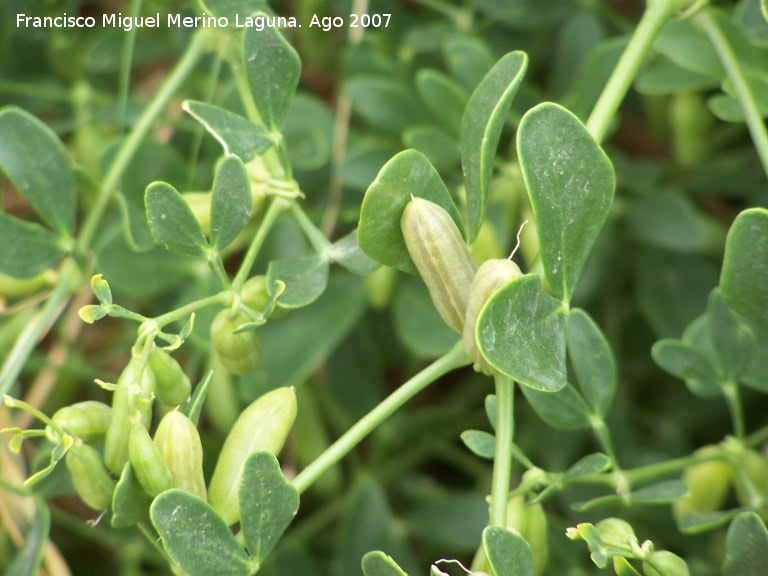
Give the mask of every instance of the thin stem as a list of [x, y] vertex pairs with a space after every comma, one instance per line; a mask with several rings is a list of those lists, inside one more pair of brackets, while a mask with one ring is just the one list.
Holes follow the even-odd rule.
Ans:
[[321, 231], [315, 225], [298, 204], [294, 203], [291, 207], [292, 213], [298, 224], [317, 252], [322, 254], [330, 249], [331, 244]]
[[737, 438], [744, 439], [746, 434], [742, 403], [738, 388], [738, 384], [734, 382], [728, 382], [723, 385], [723, 391], [731, 416], [734, 428], [734, 433]]
[[[198, 159], [206, 131], [203, 125], [198, 123], [195, 129], [194, 136], [189, 155], [189, 170], [187, 184], [187, 189], [191, 189], [194, 184], [197, 164]], [[221, 72], [223, 61], [218, 54], [214, 56], [204, 101], [210, 103], [213, 99]]]
[[257, 255], [266, 237], [272, 226], [281, 212], [290, 207], [292, 201], [278, 197], [274, 197], [260, 224], [255, 236], [232, 284], [232, 288], [235, 292], [239, 292], [247, 279]]
[[[129, 94], [132, 64], [135, 42], [138, 31], [138, 27], [133, 27], [124, 38], [118, 87], [118, 122], [120, 126], [124, 126], [126, 117], [128, 96]], [[135, 18], [140, 16], [143, 0], [132, 0], [129, 9], [129, 16]]]
[[197, 63], [204, 53], [206, 46], [206, 39], [201, 30], [194, 35], [189, 46], [145, 110], [137, 123], [123, 142], [103, 181], [92, 209], [88, 214], [77, 241], [76, 250], [82, 253], [87, 250], [97, 230], [103, 215], [123, 174], [138, 148], [176, 91], [194, 69]]
[[162, 315], [154, 319], [155, 324], [160, 328], [175, 321], [182, 320], [194, 312], [200, 309], [217, 304], [228, 305], [231, 295], [231, 291], [227, 290], [219, 293], [190, 303], [177, 309]]
[[661, 28], [680, 7], [680, 2], [673, 0], [649, 0], [647, 7], [627, 46], [597, 102], [586, 124], [587, 129], [598, 143], [602, 141], [609, 126], [628, 90], [651, 45]]
[[293, 484], [299, 493], [303, 493], [329, 468], [338, 462], [384, 421], [413, 397], [437, 379], [452, 370], [470, 363], [460, 341], [447, 353], [406, 382], [354, 425], [314, 461], [294, 478]]
[[694, 22], [699, 25], [715, 49], [728, 77], [731, 81], [744, 114], [747, 125], [764, 170], [768, 176], [768, 134], [758, 107], [735, 54], [719, 26], [711, 9], [704, 9], [693, 18]]
[[495, 382], [497, 402], [496, 411], [496, 437], [492, 483], [490, 507], [490, 526], [506, 527], [507, 505], [511, 476], [512, 448], [514, 429], [514, 381], [503, 375], [496, 373]]

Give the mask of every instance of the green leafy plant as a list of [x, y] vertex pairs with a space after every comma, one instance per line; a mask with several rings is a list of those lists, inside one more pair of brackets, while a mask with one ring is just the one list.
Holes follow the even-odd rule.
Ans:
[[[0, 8], [0, 339], [3, 447], [0, 453], [0, 566], [7, 575], [124, 574], [371, 576], [593, 574], [612, 569], [618, 576], [761, 575], [768, 561], [768, 427], [764, 408], [768, 382], [768, 137], [768, 23], [765, 2], [745, 0], [716, 7], [685, 0], [650, 0], [637, 15], [608, 4], [556, 0], [369, 2], [226, 0], [118, 2], [113, 5], [11, 0]], [[109, 565], [90, 565], [94, 546]]]

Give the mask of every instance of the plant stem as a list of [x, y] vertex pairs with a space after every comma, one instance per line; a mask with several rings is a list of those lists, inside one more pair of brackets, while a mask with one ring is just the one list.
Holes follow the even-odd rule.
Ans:
[[496, 412], [496, 436], [492, 483], [490, 507], [490, 526], [506, 527], [507, 504], [510, 484], [512, 457], [512, 447], [514, 431], [514, 380], [497, 373], [494, 375], [497, 401]]
[[[136, 38], [138, 31], [138, 27], [132, 27], [124, 39], [121, 60], [120, 72], [118, 86], [118, 123], [120, 127], [124, 126], [127, 112], [127, 104], [130, 87], [131, 70]], [[128, 13], [130, 17], [135, 18], [140, 16], [143, 0], [131, 0]]]
[[206, 46], [206, 37], [198, 31], [193, 37], [189, 46], [142, 114], [139, 120], [123, 142], [102, 183], [93, 207], [88, 214], [77, 240], [76, 250], [81, 253], [86, 252], [97, 230], [102, 217], [125, 170], [154, 123], [177, 90], [193, 70], [204, 53]]
[[216, 294], [190, 303], [177, 309], [157, 317], [154, 320], [159, 329], [170, 323], [183, 319], [193, 312], [206, 307], [217, 304], [227, 305], [231, 300], [231, 291], [226, 290]]
[[586, 124], [587, 129], [598, 144], [602, 141], [609, 126], [628, 90], [644, 58], [660, 29], [680, 7], [680, 2], [673, 0], [649, 0], [645, 11], [626, 48], [601, 94]]
[[301, 207], [295, 203], [291, 207], [292, 213], [298, 224], [316, 251], [321, 254], [327, 254], [331, 247], [331, 243], [323, 234], [321, 230], [317, 228]]
[[458, 342], [450, 351], [406, 382], [354, 425], [306, 468], [293, 479], [293, 484], [299, 493], [303, 493], [329, 468], [337, 463], [378, 426], [419, 392], [443, 375], [459, 367], [468, 365], [470, 361], [463, 349], [462, 343]]
[[704, 9], [693, 18], [694, 22], [699, 25], [716, 51], [729, 79], [730, 79], [744, 114], [746, 123], [765, 172], [768, 176], [768, 134], [758, 107], [735, 54], [718, 24], [717, 20], [710, 9]]
[[723, 391], [731, 416], [733, 423], [735, 436], [740, 439], [744, 439], [746, 434], [742, 405], [737, 382], [727, 382], [723, 384]]

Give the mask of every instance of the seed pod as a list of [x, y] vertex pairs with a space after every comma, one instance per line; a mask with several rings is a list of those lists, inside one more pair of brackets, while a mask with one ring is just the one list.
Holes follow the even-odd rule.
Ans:
[[[678, 520], [688, 513], [695, 512], [713, 512], [719, 510], [724, 503], [731, 485], [735, 477], [733, 466], [727, 461], [722, 459], [704, 462], [686, 467], [681, 478], [688, 488], [688, 496], [674, 501], [673, 506], [674, 515]], [[722, 454], [722, 449], [716, 446], [705, 446], [695, 452], [695, 455]]]
[[516, 496], [508, 500], [506, 523], [508, 528], [516, 530], [530, 545], [535, 574], [540, 574], [547, 562], [548, 556], [547, 525], [546, 515], [540, 503], [526, 504], [522, 496]]
[[155, 377], [147, 365], [143, 369], [139, 358], [132, 358], [122, 373], [118, 381], [120, 388], [113, 393], [112, 416], [106, 432], [104, 458], [106, 465], [110, 472], [119, 476], [128, 460], [128, 437], [131, 425], [130, 418], [133, 410], [138, 410], [141, 415], [141, 421], [146, 429], [151, 425], [152, 402], [155, 385]]
[[507, 259], [493, 259], [485, 262], [480, 266], [472, 282], [462, 338], [466, 353], [475, 363], [475, 368], [487, 372], [490, 368], [485, 360], [480, 354], [477, 348], [475, 333], [477, 319], [483, 307], [488, 300], [498, 289], [522, 275], [521, 271], [515, 263]]
[[141, 414], [136, 410], [131, 414], [128, 444], [128, 453], [131, 466], [138, 482], [150, 496], [154, 497], [172, 487], [172, 477], [160, 452], [153, 442], [147, 430], [141, 422]]
[[[53, 421], [71, 435], [91, 444], [102, 443], [111, 418], [112, 408], [106, 404], [96, 401], [84, 401], [60, 408], [52, 417]], [[60, 441], [57, 434], [50, 426], [46, 426], [45, 432], [47, 437], [51, 442], [56, 443]]]
[[294, 388], [283, 387], [272, 391], [258, 398], [241, 414], [224, 443], [209, 486], [208, 495], [209, 502], [229, 526], [236, 523], [240, 517], [238, 493], [245, 462], [254, 452], [267, 451], [276, 455], [282, 447], [295, 420], [297, 407]]
[[260, 345], [258, 337], [253, 330], [239, 333], [234, 332], [239, 326], [251, 320], [244, 314], [240, 313], [230, 319], [230, 311], [226, 309], [219, 312], [215, 318], [211, 328], [211, 337], [215, 348], [223, 365], [234, 374], [244, 374], [254, 369], [260, 357]]
[[153, 441], [163, 459], [172, 478], [172, 487], [186, 491], [207, 501], [205, 481], [203, 473], [203, 453], [199, 434], [193, 423], [180, 411], [174, 410], [167, 413], [159, 423]]
[[436, 309], [447, 325], [462, 334], [469, 299], [471, 282], [477, 267], [458, 229], [448, 213], [438, 205], [421, 198], [414, 197], [407, 205], [401, 217], [401, 228], [407, 249], [429, 292]]
[[[264, 275], [258, 275], [252, 277], [245, 282], [242, 289], [241, 294], [243, 302], [250, 308], [259, 312], [263, 312], [269, 303], [270, 296], [267, 284], [267, 277]], [[274, 308], [270, 317], [274, 319], [278, 319], [283, 317], [287, 314], [288, 310], [277, 305]]]
[[191, 390], [191, 382], [177, 361], [161, 348], [154, 348], [149, 356], [148, 363], [156, 379], [155, 392], [159, 400], [168, 406], [179, 406], [188, 400]]
[[110, 506], [115, 487], [104, 464], [100, 455], [95, 449], [78, 439], [66, 454], [65, 463], [71, 475], [74, 487], [78, 495], [87, 506], [98, 511], [104, 510]]

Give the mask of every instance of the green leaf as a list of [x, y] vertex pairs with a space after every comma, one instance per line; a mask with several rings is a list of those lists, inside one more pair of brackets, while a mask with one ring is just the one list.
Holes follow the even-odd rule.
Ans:
[[625, 558], [618, 556], [613, 557], [613, 564], [614, 570], [617, 576], [641, 576], [641, 574], [631, 566], [631, 564]]
[[161, 493], [151, 505], [150, 511], [152, 522], [162, 538], [163, 546], [180, 568], [190, 576], [247, 576], [253, 573], [253, 564], [224, 521], [208, 503], [189, 493], [175, 488]]
[[652, 357], [657, 364], [669, 373], [683, 379], [692, 393], [704, 397], [718, 396], [722, 392], [717, 378], [717, 371], [704, 354], [691, 346], [680, 341], [671, 339], [663, 339], [654, 344], [651, 351]]
[[679, 519], [678, 524], [680, 531], [686, 534], [697, 534], [715, 529], [725, 525], [743, 510], [738, 508], [733, 510], [704, 512], [691, 512], [684, 515]]
[[183, 103], [182, 108], [204, 126], [207, 131], [222, 145], [225, 155], [235, 154], [241, 158], [244, 162], [248, 162], [256, 156], [262, 154], [274, 144], [272, 137], [264, 128], [238, 115], [223, 109], [200, 102], [189, 100]]
[[476, 455], [481, 458], [493, 460], [495, 452], [495, 436], [485, 431], [473, 430], [466, 430], [460, 436], [462, 441], [468, 449]]
[[220, 252], [233, 241], [246, 225], [250, 219], [253, 203], [249, 178], [242, 160], [237, 155], [230, 155], [219, 165], [214, 179], [211, 206], [210, 241], [212, 248]]
[[569, 357], [585, 399], [596, 414], [602, 417], [607, 413], [615, 392], [617, 376], [615, 363], [611, 348], [604, 335], [597, 325], [587, 313], [579, 309], [574, 309], [569, 313], [567, 332], [567, 345]]
[[563, 476], [563, 481], [569, 481], [605, 471], [611, 467], [612, 463], [611, 459], [603, 453], [594, 453], [582, 458], [568, 469]]
[[392, 306], [395, 326], [400, 341], [411, 353], [424, 358], [434, 358], [442, 355], [449, 351], [456, 343], [457, 335], [442, 319], [433, 304], [426, 286], [420, 279], [406, 277], [401, 280], [394, 295]]
[[60, 235], [67, 238], [71, 237], [74, 229], [76, 206], [76, 193], [74, 172], [65, 148], [53, 131], [32, 115], [22, 110], [10, 108], [0, 112], [0, 171], [4, 172], [17, 189], [30, 203], [37, 213]]
[[458, 136], [461, 132], [461, 119], [469, 97], [464, 88], [448, 76], [438, 71], [431, 69], [423, 69], [416, 74], [416, 88], [420, 97], [435, 117], [439, 119], [443, 126]]
[[722, 300], [719, 292], [716, 288], [710, 295], [707, 308], [707, 315], [712, 348], [725, 379], [739, 379], [748, 366], [755, 352], [755, 340], [750, 330], [744, 323], [739, 321], [735, 314], [728, 308]]
[[230, 26], [234, 26], [236, 16], [242, 18], [252, 15], [259, 10], [266, 11], [268, 10], [267, 0], [199, 0], [206, 12], [219, 18], [223, 17], [227, 19]]
[[527, 55], [520, 51], [514, 51], [507, 54], [498, 61], [485, 77], [470, 98], [462, 118], [462, 145], [461, 156], [464, 173], [469, 217], [469, 230], [468, 239], [471, 243], [476, 237], [484, 218], [488, 195], [488, 189], [492, 174], [496, 151], [508, 108], [520, 85], [527, 66]]
[[422, 108], [408, 89], [398, 82], [388, 78], [377, 76], [365, 76], [354, 78], [348, 81], [344, 89], [351, 101], [353, 110], [370, 125], [394, 135], [398, 136], [407, 128], [423, 121], [424, 114]]
[[566, 312], [561, 303], [544, 292], [539, 276], [525, 275], [504, 286], [491, 297], [481, 312], [477, 323], [476, 336], [479, 350], [493, 368], [524, 385], [544, 392], [554, 392], [563, 388], [566, 384], [565, 352]]
[[239, 490], [239, 497], [241, 516], [241, 523], [247, 548], [256, 563], [261, 564], [272, 550], [285, 530], [292, 521], [299, 507], [299, 494], [292, 484], [288, 482], [282, 473], [278, 462], [274, 455], [268, 452], [257, 452], [248, 458], [245, 464]]
[[676, 64], [682, 68], [714, 79], [721, 80], [725, 77], [725, 72], [715, 50], [707, 40], [692, 24], [689, 20], [674, 20], [667, 23], [661, 30], [654, 43], [654, 48], [669, 58]]
[[111, 525], [115, 528], [121, 528], [135, 525], [141, 522], [150, 521], [149, 512], [152, 499], [139, 483], [129, 462], [124, 468], [117, 484], [113, 495]]
[[279, 299], [280, 306], [289, 309], [303, 307], [315, 301], [324, 291], [328, 283], [329, 264], [326, 258], [320, 254], [300, 258], [276, 260], [270, 263], [267, 274], [267, 283], [269, 287], [273, 286], [275, 281], [279, 280], [285, 283], [285, 290]]
[[380, 551], [373, 551], [365, 554], [362, 560], [362, 568], [365, 576], [408, 576], [395, 562], [392, 558]]
[[759, 516], [753, 512], [744, 512], [736, 517], [729, 527], [726, 539], [726, 556], [723, 564], [722, 571], [724, 576], [761, 576], [765, 574], [766, 566], [768, 566], [768, 531]]
[[630, 496], [633, 503], [653, 505], [670, 503], [674, 501], [688, 496], [689, 491], [687, 485], [682, 480], [668, 480], [653, 484], [632, 492]]
[[50, 513], [47, 505], [42, 498], [34, 498], [35, 513], [28, 531], [21, 547], [17, 552], [15, 557], [4, 573], [7, 576], [34, 576], [38, 575], [41, 567], [50, 529]]
[[253, 99], [266, 127], [273, 131], [279, 131], [283, 123], [294, 96], [301, 71], [301, 61], [295, 50], [285, 39], [277, 28], [268, 27], [261, 31], [254, 27], [246, 29], [244, 36], [243, 59]]
[[444, 57], [448, 68], [452, 76], [459, 80], [465, 89], [470, 92], [475, 89], [489, 70], [493, 67], [495, 60], [494, 55], [486, 43], [481, 39], [475, 36], [454, 36], [443, 44]]
[[590, 426], [590, 408], [579, 393], [570, 383], [554, 393], [534, 389], [529, 387], [522, 387], [523, 393], [534, 410], [543, 421], [556, 428], [565, 429], [586, 428]]
[[406, 150], [393, 157], [381, 169], [376, 179], [367, 190], [361, 208], [360, 223], [358, 229], [358, 242], [363, 251], [379, 263], [397, 268], [407, 272], [416, 273], [416, 269], [405, 246], [400, 225], [402, 213], [413, 195], [430, 201], [440, 206], [448, 212], [462, 234], [464, 229], [459, 213], [444, 183], [435, 169], [424, 155], [414, 150]]
[[358, 244], [357, 235], [357, 230], [354, 230], [334, 243], [331, 248], [329, 255], [331, 261], [342, 266], [351, 272], [364, 276], [379, 268], [379, 264], [364, 253]]
[[208, 252], [208, 244], [202, 231], [189, 206], [175, 188], [165, 182], [154, 182], [147, 187], [145, 195], [146, 212], [152, 234], [157, 244], [163, 245], [166, 249], [180, 254], [194, 256], [206, 256]]
[[0, 268], [0, 272], [16, 278], [30, 278], [51, 267], [66, 250], [60, 245], [60, 238], [39, 224], [22, 220], [4, 213], [0, 212]]
[[483, 533], [483, 545], [490, 564], [496, 576], [534, 576], [532, 555], [530, 547], [524, 538], [504, 528], [492, 526], [485, 529]]
[[531, 200], [540, 241], [541, 257], [546, 277], [555, 295], [563, 301], [569, 301], [583, 266], [606, 218], [612, 202], [615, 185], [614, 171], [610, 161], [579, 120], [567, 110], [555, 104], [545, 102], [528, 111], [521, 121], [517, 136], [519, 159]]
[[768, 210], [761, 208], [753, 208], [741, 212], [735, 220], [727, 236], [724, 260], [720, 280], [720, 288], [723, 300], [732, 309], [768, 332]]
[[404, 131], [402, 135], [403, 142], [407, 147], [415, 149], [423, 153], [438, 170], [449, 170], [458, 165], [459, 157], [458, 141], [448, 132], [438, 126], [421, 124], [411, 126]]
[[326, 103], [317, 97], [306, 94], [298, 93], [294, 99], [281, 130], [290, 154], [291, 163], [294, 170], [315, 170], [327, 165], [331, 158], [335, 119], [333, 114]]
[[205, 401], [210, 387], [213, 380], [213, 370], [209, 370], [194, 390], [191, 398], [184, 410], [185, 414], [194, 425], [197, 426], [202, 407]]

